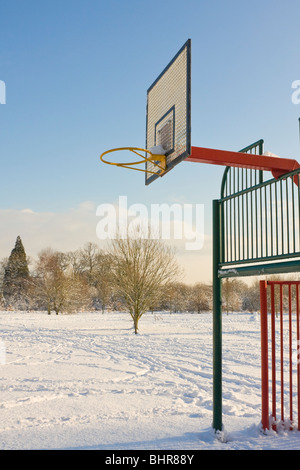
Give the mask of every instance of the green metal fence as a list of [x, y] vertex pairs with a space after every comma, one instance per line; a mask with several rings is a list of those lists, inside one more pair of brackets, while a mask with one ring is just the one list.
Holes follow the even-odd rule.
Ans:
[[[222, 431], [222, 278], [266, 274], [300, 272], [300, 168], [277, 179], [264, 180], [264, 175], [262, 171], [227, 167], [222, 180], [220, 200], [213, 200], [213, 355], [214, 377], [213, 398], [214, 402], [213, 415], [213, 428], [217, 431]], [[241, 150], [241, 152], [250, 154], [263, 154], [263, 141], [261, 140]]]
[[[263, 172], [260, 170], [253, 170], [242, 168], [226, 167], [223, 177], [221, 185], [221, 198], [237, 193], [245, 189], [252, 187], [257, 184], [261, 183], [263, 180]], [[246, 153], [250, 155], [263, 155], [264, 141], [260, 140], [240, 150], [241, 153]]]
[[[236, 168], [226, 168], [222, 183], [220, 205], [221, 217], [220, 226], [222, 243], [221, 247], [219, 268], [226, 268], [235, 266], [236, 270], [226, 270], [218, 274], [225, 277], [237, 275], [247, 275], [254, 268], [238, 269], [239, 265], [270, 262], [290, 259], [286, 268], [290, 271], [295, 263], [290, 261], [295, 258], [300, 258], [300, 168], [277, 179], [263, 180], [263, 175], [261, 171]], [[259, 141], [242, 151], [252, 153], [263, 153], [263, 141]]]

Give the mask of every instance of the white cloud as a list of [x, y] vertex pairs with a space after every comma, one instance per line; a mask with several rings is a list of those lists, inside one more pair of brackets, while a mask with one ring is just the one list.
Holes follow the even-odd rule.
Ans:
[[[96, 233], [97, 224], [99, 219], [96, 214], [97, 205], [91, 201], [84, 201], [76, 207], [63, 212], [35, 212], [29, 207], [20, 210], [6, 209], [0, 209], [0, 259], [8, 257], [15, 243], [17, 236], [21, 236], [27, 255], [30, 259], [35, 259], [40, 251], [48, 247], [65, 252], [75, 250], [82, 247], [88, 242], [93, 242], [104, 248], [107, 244], [107, 240], [99, 240]], [[211, 282], [211, 242], [210, 237], [205, 236], [204, 246], [201, 250], [189, 251], [184, 248], [186, 240], [165, 240], [175, 248], [178, 260], [184, 271], [185, 275], [183, 281], [191, 283], [198, 282]]]
[[22, 213], [33, 213], [35, 212], [31, 209], [28, 208], [26, 209], [21, 210]]
[[74, 208], [64, 212], [59, 213], [49, 212], [35, 212], [29, 208], [18, 210], [8, 209], [0, 210], [1, 225], [0, 232], [0, 258], [8, 257], [15, 243], [16, 238], [19, 234], [22, 239], [27, 255], [33, 258], [43, 249], [47, 247], [63, 251], [71, 251], [83, 246], [86, 243], [90, 241], [96, 243], [100, 242], [96, 236], [96, 218], [95, 213], [96, 207], [94, 203], [87, 201]]

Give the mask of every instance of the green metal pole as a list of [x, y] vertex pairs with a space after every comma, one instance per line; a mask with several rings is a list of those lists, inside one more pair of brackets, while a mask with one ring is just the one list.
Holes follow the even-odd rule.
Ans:
[[221, 279], [218, 275], [218, 272], [221, 259], [221, 244], [222, 236], [220, 223], [221, 217], [221, 203], [217, 200], [213, 200], [213, 427], [215, 431], [222, 431], [222, 308], [221, 285]]

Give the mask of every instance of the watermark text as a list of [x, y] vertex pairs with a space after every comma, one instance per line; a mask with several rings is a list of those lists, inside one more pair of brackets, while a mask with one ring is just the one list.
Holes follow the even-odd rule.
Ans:
[[96, 216], [100, 218], [96, 228], [97, 237], [102, 240], [138, 236], [143, 238], [147, 238], [169, 240], [184, 240], [186, 250], [199, 250], [203, 247], [204, 241], [204, 204], [182, 204], [178, 203], [170, 204], [165, 203], [159, 204], [151, 204], [150, 209], [144, 204], [136, 203], [128, 206], [127, 196], [120, 196], [119, 201], [117, 205], [109, 204], [102, 204], [97, 207]]
[[291, 96], [292, 103], [298, 105], [296, 104], [300, 104], [300, 80], [294, 80], [291, 86], [294, 90]]

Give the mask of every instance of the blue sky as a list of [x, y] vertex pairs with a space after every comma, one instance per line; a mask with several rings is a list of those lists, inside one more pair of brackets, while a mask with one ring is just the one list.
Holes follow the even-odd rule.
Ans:
[[83, 0], [2, 0], [0, 6], [0, 79], [6, 83], [6, 105], [0, 105], [0, 142], [1, 174], [0, 197], [0, 258], [9, 255], [17, 235], [21, 235], [28, 254], [34, 257], [39, 250], [46, 246], [64, 250], [75, 249], [87, 241], [96, 242], [96, 207], [103, 203], [116, 204], [120, 195], [126, 195], [129, 204], [140, 203], [148, 205], [154, 202], [203, 204], [205, 208], [205, 230], [208, 240], [202, 251], [187, 255], [188, 281], [209, 280], [210, 275], [204, 267], [210, 260], [211, 199], [218, 198], [223, 167], [183, 163], [162, 179], [145, 188], [142, 173], [112, 167], [100, 163], [99, 154], [110, 148], [129, 145], [143, 148], [145, 141], [146, 90], [189, 37], [192, 41], [192, 145], [230, 150], [237, 150], [261, 138], [265, 139], [265, 149], [284, 157], [300, 159], [298, 124], [300, 106], [292, 103], [292, 82], [300, 79], [300, 3], [295, 0], [264, 0], [248, 2], [235, 0], [184, 0], [121, 1]]

